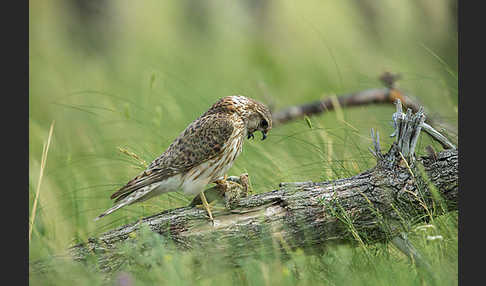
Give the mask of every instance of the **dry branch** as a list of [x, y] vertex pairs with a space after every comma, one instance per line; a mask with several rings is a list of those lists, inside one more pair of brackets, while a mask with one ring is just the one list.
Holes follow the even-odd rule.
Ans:
[[[385, 73], [379, 77], [385, 87], [370, 89], [348, 94], [339, 95], [335, 97], [330, 97], [304, 104], [286, 108], [273, 114], [273, 118], [274, 126], [284, 124], [290, 121], [300, 119], [306, 116], [313, 116], [334, 110], [336, 103], [341, 107], [345, 108], [373, 104], [394, 104], [398, 98], [406, 108], [410, 108], [414, 113], [418, 112], [421, 105], [417, 99], [396, 87], [396, 83], [400, 76], [389, 73]], [[452, 134], [457, 134], [457, 129], [438, 119], [429, 116], [425, 121], [427, 125], [444, 133], [451, 140], [457, 144], [457, 141]], [[431, 129], [426, 128], [424, 131], [432, 136]], [[441, 141], [442, 146], [446, 149], [451, 147]]]
[[[231, 209], [213, 211], [214, 226], [208, 219], [204, 210], [191, 206], [168, 210], [103, 234], [70, 248], [70, 255], [77, 260], [85, 260], [90, 254], [96, 253], [101, 270], [110, 271], [122, 255], [116, 251], [121, 245], [135, 241], [142, 226], [146, 226], [183, 249], [199, 248], [211, 253], [223, 254], [232, 258], [250, 255], [264, 238], [270, 238], [287, 248], [317, 249], [332, 242], [365, 243], [373, 243], [379, 241], [389, 241], [417, 221], [427, 219], [439, 213], [430, 206], [440, 206], [442, 211], [457, 210], [458, 184], [458, 153], [456, 149], [450, 149], [425, 157], [415, 159], [414, 154], [416, 139], [420, 134], [420, 126], [426, 117], [420, 109], [415, 115], [411, 112], [394, 114], [396, 141], [384, 155], [380, 149], [378, 134], [371, 132], [374, 140], [372, 152], [377, 159], [377, 165], [373, 168], [352, 177], [326, 182], [303, 182], [281, 183], [277, 190], [244, 197], [246, 193], [237, 200], [232, 200]], [[436, 189], [441, 196], [441, 202], [430, 203], [438, 197], [432, 195]]]

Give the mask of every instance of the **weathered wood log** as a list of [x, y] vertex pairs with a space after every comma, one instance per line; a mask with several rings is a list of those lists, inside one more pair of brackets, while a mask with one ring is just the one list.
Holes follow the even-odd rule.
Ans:
[[281, 183], [276, 190], [249, 196], [242, 196], [231, 204], [231, 209], [213, 210], [214, 226], [208, 219], [205, 210], [191, 206], [168, 210], [108, 232], [68, 249], [74, 260], [83, 260], [92, 253], [98, 254], [99, 268], [109, 272], [121, 255], [116, 253], [121, 245], [138, 240], [140, 229], [145, 226], [183, 249], [203, 248], [208, 254], [217, 252], [233, 258], [248, 255], [257, 250], [261, 251], [261, 241], [270, 239], [285, 248], [315, 249], [333, 242], [343, 242], [363, 244], [390, 240], [418, 221], [427, 220], [441, 212], [430, 210], [440, 207], [442, 211], [457, 210], [458, 186], [458, 149], [449, 149], [423, 157], [415, 159], [415, 145], [425, 118], [421, 109], [414, 116], [410, 111], [405, 114], [399, 112], [394, 115], [396, 140], [385, 155], [381, 153], [378, 134], [371, 133], [374, 140], [372, 152], [377, 159], [377, 166], [352, 177], [326, 182], [303, 182]]

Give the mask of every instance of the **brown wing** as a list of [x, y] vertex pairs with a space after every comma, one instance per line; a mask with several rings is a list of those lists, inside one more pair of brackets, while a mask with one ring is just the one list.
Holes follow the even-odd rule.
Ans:
[[174, 175], [185, 172], [195, 166], [220, 154], [223, 146], [231, 136], [234, 128], [232, 121], [227, 114], [212, 114], [198, 118], [192, 122], [178, 137], [168, 148], [163, 154], [152, 162], [146, 170], [130, 181], [123, 187], [113, 194], [110, 198], [118, 202], [136, 190]]

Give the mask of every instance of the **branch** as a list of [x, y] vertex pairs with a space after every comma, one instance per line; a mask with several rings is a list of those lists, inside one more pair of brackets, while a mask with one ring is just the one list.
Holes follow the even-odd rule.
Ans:
[[[364, 244], [390, 240], [400, 234], [411, 222], [437, 215], [436, 211], [430, 211], [431, 205], [439, 205], [446, 211], [457, 210], [458, 184], [458, 153], [456, 149], [449, 149], [430, 156], [414, 159], [414, 148], [424, 117], [423, 112], [403, 114], [397, 110], [393, 118], [403, 118], [395, 128], [396, 140], [386, 154], [381, 153], [378, 134], [372, 131], [373, 143], [372, 152], [377, 159], [377, 166], [353, 177], [324, 182], [303, 182], [281, 183], [277, 190], [248, 196], [245, 188], [240, 191], [227, 209], [213, 211], [214, 225], [208, 220], [205, 210], [190, 206], [165, 211], [105, 233], [68, 249], [74, 260], [83, 261], [92, 254], [97, 254], [99, 268], [110, 272], [124, 254], [118, 251], [120, 246], [136, 240], [142, 227], [146, 227], [183, 249], [203, 248], [208, 255], [217, 252], [233, 259], [257, 252], [254, 246], [266, 238], [271, 238], [279, 244], [292, 248], [318, 249], [332, 242]], [[431, 204], [436, 201], [435, 190], [443, 200], [440, 204]], [[206, 192], [218, 194], [220, 190], [214, 187]], [[238, 177], [231, 184], [238, 185]]]
[[[416, 98], [412, 97], [396, 87], [396, 82], [401, 76], [389, 73], [385, 73], [379, 77], [384, 86], [383, 88], [370, 89], [349, 94], [345, 94], [334, 97], [326, 98], [305, 104], [286, 108], [273, 114], [273, 125], [278, 126], [294, 120], [300, 119], [306, 116], [312, 116], [322, 114], [335, 109], [337, 104], [340, 107], [350, 107], [367, 105], [372, 104], [394, 104], [398, 98], [406, 108], [410, 108], [414, 113], [418, 112], [421, 106]], [[445, 123], [438, 119], [429, 116], [426, 120], [426, 128], [423, 130], [431, 136], [437, 135], [431, 129], [436, 129], [451, 134], [457, 134], [457, 129]], [[440, 142], [444, 148], [452, 147], [442, 140]], [[441, 135], [444, 139], [446, 136]]]

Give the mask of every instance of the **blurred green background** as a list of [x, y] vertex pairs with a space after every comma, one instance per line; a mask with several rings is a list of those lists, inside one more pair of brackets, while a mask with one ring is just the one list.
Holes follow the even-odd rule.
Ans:
[[[29, 0], [29, 211], [31, 215], [39, 177], [42, 152], [51, 123], [55, 124], [39, 195], [29, 250], [30, 261], [61, 252], [69, 246], [110, 229], [165, 209], [186, 205], [192, 198], [176, 193], [162, 195], [143, 204], [129, 206], [97, 222], [93, 218], [112, 205], [109, 196], [140, 171], [138, 163], [118, 150], [124, 147], [149, 163], [163, 152], [185, 127], [219, 98], [235, 94], [248, 96], [268, 104], [274, 111], [326, 97], [382, 86], [377, 77], [385, 71], [400, 73], [403, 78], [399, 83], [401, 88], [418, 98], [433, 116], [457, 126], [458, 83], [457, 2], [444, 0], [398, 1], [350, 1], [200, 1], [196, 0], [166, 1], [125, 1]], [[375, 160], [367, 149], [371, 142], [368, 130], [375, 127], [380, 133], [384, 150], [390, 143], [392, 106], [364, 106], [311, 118], [312, 130], [302, 119], [274, 129], [266, 141], [246, 141], [242, 152], [228, 175], [249, 174], [255, 192], [274, 190], [282, 181], [327, 180], [350, 176], [374, 166]], [[436, 250], [430, 250], [440, 269], [446, 264], [444, 276], [453, 284], [457, 283], [457, 217], [447, 217], [444, 228], [451, 234]], [[408, 284], [417, 282], [416, 274], [407, 270], [407, 259], [395, 253], [396, 260], [403, 264], [394, 271]], [[345, 278], [345, 274], [326, 278], [330, 286]], [[56, 284], [60, 281], [31, 279], [36, 285]], [[426, 144], [435, 144], [422, 135], [418, 151], [422, 152]], [[353, 269], [349, 264], [336, 262], [336, 269]], [[263, 283], [284, 282], [285, 275], [277, 280], [262, 278]], [[377, 265], [389, 265], [384, 257]], [[367, 273], [355, 268], [356, 275]], [[153, 281], [168, 282], [156, 276]], [[423, 238], [423, 245], [427, 250], [428, 241]], [[389, 282], [398, 279], [392, 273]]]

